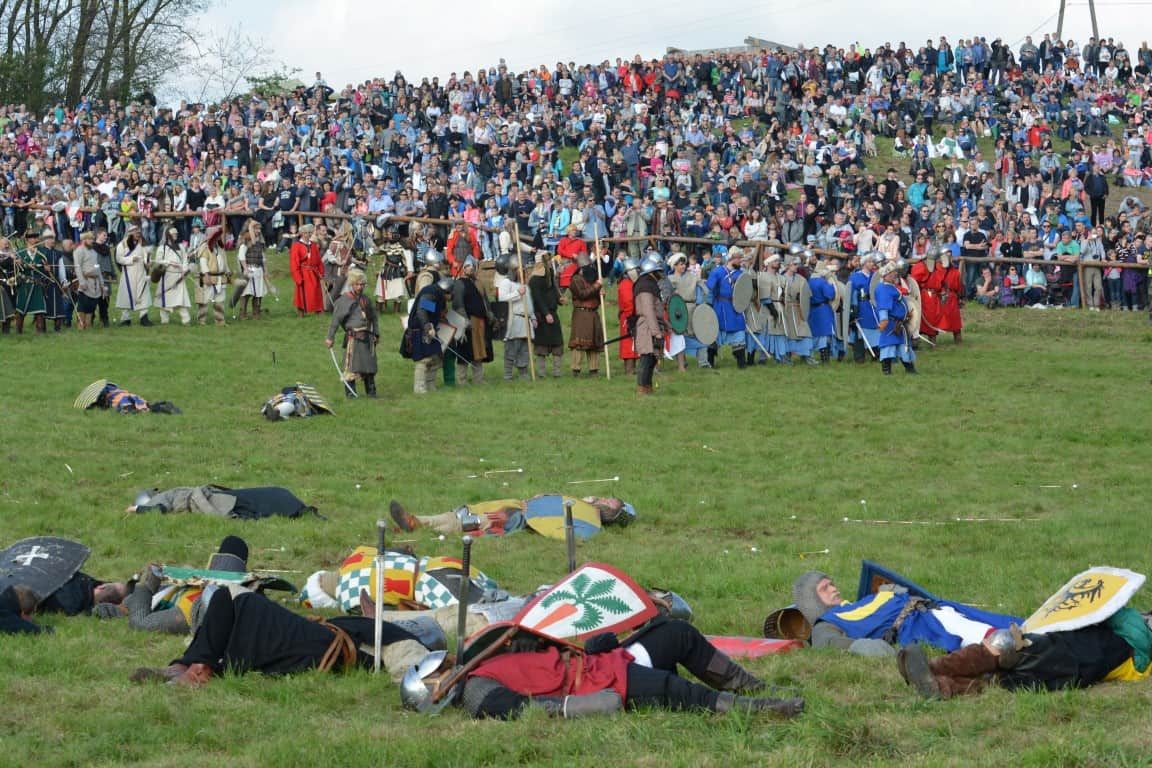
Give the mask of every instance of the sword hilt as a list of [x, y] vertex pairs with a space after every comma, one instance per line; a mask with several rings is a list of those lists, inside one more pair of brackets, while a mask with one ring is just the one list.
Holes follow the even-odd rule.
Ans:
[[568, 568], [569, 573], [576, 571], [576, 547], [573, 516], [572, 512], [573, 502], [569, 500], [564, 503], [565, 511], [565, 534], [567, 550]]
[[378, 520], [376, 524], [377, 526], [377, 551], [380, 556], [383, 556], [385, 552], [386, 542], [386, 534], [387, 524], [385, 520]]

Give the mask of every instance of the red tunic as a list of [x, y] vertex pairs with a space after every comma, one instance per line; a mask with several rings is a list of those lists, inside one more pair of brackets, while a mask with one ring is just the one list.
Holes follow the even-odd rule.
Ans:
[[543, 651], [535, 652], [502, 654], [481, 663], [471, 674], [493, 680], [521, 695], [540, 697], [556, 697], [588, 694], [611, 688], [617, 692], [623, 701], [627, 694], [627, 667], [635, 658], [622, 647], [603, 653], [594, 654], [572, 653], [566, 661], [557, 647], [550, 647]]
[[290, 270], [295, 285], [294, 304], [297, 309], [311, 313], [318, 313], [324, 310], [323, 292], [321, 277], [323, 267], [318, 245], [314, 242], [307, 245], [297, 239], [290, 248]]
[[621, 360], [639, 359], [639, 355], [635, 352], [633, 338], [628, 335], [628, 318], [634, 314], [634, 285], [632, 280], [626, 277], [619, 282], [617, 298], [619, 309], [618, 319], [619, 323], [619, 333], [624, 336], [619, 343], [619, 355]]
[[911, 268], [910, 274], [920, 287], [922, 311], [920, 334], [933, 339], [939, 332], [941, 319], [940, 297], [944, 278], [942, 269], [938, 266], [933, 271], [929, 272], [923, 262], [916, 262]]
[[941, 309], [940, 322], [936, 325], [941, 331], [950, 332], [960, 332], [963, 326], [960, 307], [960, 300], [963, 294], [962, 280], [960, 271], [957, 267], [942, 268], [938, 267], [936, 272], [942, 272], [942, 282], [943, 293], [941, 300]]
[[557, 256], [569, 262], [561, 271], [558, 282], [561, 290], [568, 289], [572, 276], [578, 267], [578, 257], [580, 253], [588, 254], [587, 245], [579, 238], [565, 236], [557, 243], [556, 250]]

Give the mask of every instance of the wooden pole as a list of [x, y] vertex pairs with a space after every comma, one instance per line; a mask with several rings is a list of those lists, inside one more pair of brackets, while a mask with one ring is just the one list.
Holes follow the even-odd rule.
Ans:
[[1084, 309], [1087, 303], [1084, 276], [1084, 267], [1083, 262], [1078, 262], [1077, 267], [1079, 290], [1079, 308]]
[[[603, 338], [607, 341], [605, 296], [604, 291], [600, 247], [600, 242], [598, 234], [595, 239], [595, 248], [594, 257], [596, 261], [598, 280], [601, 284], [600, 291], [600, 316]], [[606, 375], [607, 380], [611, 381], [611, 372], [610, 357], [606, 343], [603, 348], [604, 359]]]
[[529, 369], [532, 382], [537, 381], [534, 356], [533, 333], [531, 318], [527, 310], [527, 306], [530, 300], [521, 252], [521, 245], [518, 222], [513, 222], [514, 236], [520, 281], [525, 290], [524, 299], [526, 328], [529, 357]]

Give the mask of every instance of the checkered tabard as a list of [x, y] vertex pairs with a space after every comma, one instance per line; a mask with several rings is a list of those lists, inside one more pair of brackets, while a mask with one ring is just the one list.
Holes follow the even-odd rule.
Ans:
[[342, 572], [336, 597], [341, 609], [346, 612], [359, 609], [361, 590], [368, 590], [371, 595], [374, 590], [373, 583], [374, 569], [370, 566]]

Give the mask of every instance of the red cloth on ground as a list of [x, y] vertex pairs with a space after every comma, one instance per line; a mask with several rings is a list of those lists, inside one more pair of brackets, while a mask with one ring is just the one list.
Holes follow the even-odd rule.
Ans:
[[635, 659], [625, 648], [617, 648], [604, 653], [592, 654], [574, 653], [566, 660], [557, 647], [551, 647], [539, 652], [501, 654], [483, 662], [473, 671], [471, 675], [488, 678], [521, 695], [534, 696], [558, 696], [588, 694], [611, 688], [625, 700], [627, 692], [627, 666]]

